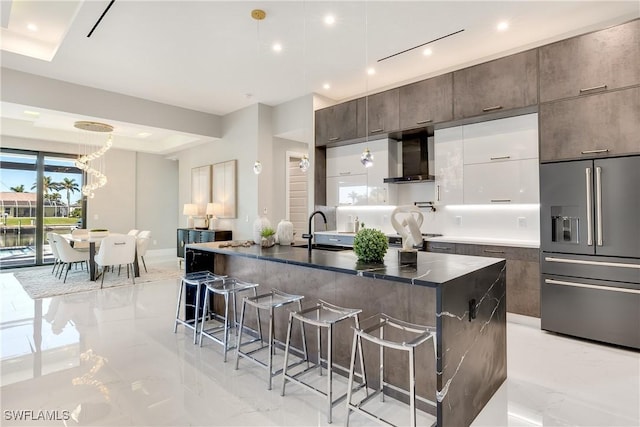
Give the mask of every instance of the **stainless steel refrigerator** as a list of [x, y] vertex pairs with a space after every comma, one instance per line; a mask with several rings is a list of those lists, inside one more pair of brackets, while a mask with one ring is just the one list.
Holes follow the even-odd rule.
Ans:
[[631, 156], [541, 164], [540, 170], [541, 212], [541, 329], [609, 343], [640, 349], [640, 156]]

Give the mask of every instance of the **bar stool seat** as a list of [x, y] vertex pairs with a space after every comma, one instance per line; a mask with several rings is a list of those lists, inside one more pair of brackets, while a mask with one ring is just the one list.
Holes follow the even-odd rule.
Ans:
[[[229, 347], [229, 333], [230, 329], [229, 312], [229, 299], [231, 296], [233, 308], [233, 328], [236, 332], [236, 340], [237, 338], [237, 315], [236, 294], [246, 291], [253, 290], [256, 297], [258, 284], [254, 283], [245, 282], [236, 278], [223, 278], [225, 279], [205, 282], [205, 289], [202, 322], [200, 327], [199, 346], [202, 346], [202, 342], [203, 336], [211, 339], [215, 342], [222, 345], [224, 350], [224, 362], [227, 362], [227, 351], [236, 347], [235, 346]], [[217, 316], [212, 314], [209, 305], [212, 298], [215, 294], [224, 296], [224, 317]], [[206, 329], [205, 324], [206, 320], [211, 317], [221, 321], [221, 325]], [[222, 338], [217, 337], [215, 334], [223, 331]]]
[[[356, 329], [359, 329], [359, 314], [363, 311], [360, 309], [346, 308], [333, 305], [320, 299], [316, 306], [300, 311], [290, 313], [285, 350], [283, 371], [282, 396], [284, 396], [287, 381], [291, 381], [299, 384], [316, 393], [326, 397], [328, 408], [327, 417], [328, 423], [332, 423], [332, 408], [347, 396], [346, 392], [337, 398], [333, 397], [333, 368], [341, 369], [346, 373], [348, 369], [333, 363], [333, 333], [334, 325], [345, 320], [353, 319]], [[307, 359], [307, 369], [292, 375], [287, 372], [289, 368], [288, 359], [292, 327], [294, 319], [300, 320], [302, 329], [307, 324], [317, 327], [317, 363], [310, 367]], [[327, 370], [327, 385], [326, 392], [318, 389], [310, 383], [304, 381], [302, 377], [310, 371], [317, 369], [322, 376], [322, 362], [324, 362]], [[321, 329], [327, 329], [327, 358], [322, 360]], [[361, 348], [359, 348], [360, 352], [361, 387], [366, 387], [364, 364]]]
[[[348, 426], [350, 415], [352, 411], [360, 413], [375, 421], [379, 422], [385, 425], [395, 425], [381, 417], [363, 408], [363, 406], [376, 396], [380, 395], [382, 403], [384, 400], [384, 386], [395, 391], [409, 396], [410, 405], [410, 426], [416, 426], [416, 399], [435, 407], [437, 402], [417, 396], [415, 392], [416, 377], [415, 372], [415, 351], [418, 346], [432, 339], [434, 355], [437, 359], [436, 334], [436, 327], [417, 325], [393, 318], [383, 313], [367, 318], [363, 323], [367, 324], [371, 321], [377, 322], [373, 325], [364, 329], [356, 329], [354, 333], [349, 374], [349, 383], [347, 391], [347, 414], [346, 425]], [[380, 346], [380, 378], [378, 390], [364, 398], [358, 403], [352, 403], [352, 390], [356, 352], [358, 339], [364, 339]], [[405, 390], [384, 381], [384, 348], [406, 351], [409, 357], [409, 390]], [[414, 335], [409, 340], [395, 341], [385, 338], [385, 327], [391, 327]], [[372, 334], [378, 330], [378, 337]]]
[[[208, 282], [220, 281], [228, 277], [214, 274], [208, 271], [195, 272], [187, 273], [182, 276], [177, 299], [176, 312], [176, 316], [174, 324], [174, 333], [177, 332], [178, 323], [193, 330], [193, 343], [196, 344], [197, 340], [198, 325], [202, 311], [200, 304], [200, 300], [202, 285]], [[180, 318], [180, 311], [182, 304], [182, 300], [183, 292], [185, 295], [187, 286], [191, 286], [196, 288], [196, 294], [195, 305], [189, 304], [185, 301], [185, 318]], [[193, 307], [194, 315], [194, 319], [187, 319], [187, 307]]]
[[[301, 295], [289, 294], [279, 290], [274, 289], [270, 292], [250, 297], [244, 297], [240, 318], [239, 335], [236, 350], [235, 370], [239, 368], [239, 358], [246, 358], [263, 367], [268, 370], [268, 389], [272, 390], [272, 381], [273, 377], [279, 374], [281, 370], [273, 372], [273, 356], [275, 352], [275, 347], [274, 310], [288, 305], [293, 303], [297, 303], [299, 312], [302, 310], [301, 300], [305, 297]], [[244, 324], [245, 316], [245, 312], [247, 305], [252, 306], [259, 310], [269, 310], [269, 327], [268, 346], [264, 348], [264, 340], [262, 336], [260, 324], [260, 315], [258, 310], [257, 316], [259, 333], [260, 337], [245, 343], [241, 343], [245, 328]], [[256, 352], [269, 348], [268, 362], [265, 363], [254, 356]], [[242, 346], [258, 340], [262, 343], [260, 347], [246, 352], [242, 350]], [[301, 330], [302, 338], [304, 358], [307, 358], [306, 340], [305, 338], [304, 329]]]

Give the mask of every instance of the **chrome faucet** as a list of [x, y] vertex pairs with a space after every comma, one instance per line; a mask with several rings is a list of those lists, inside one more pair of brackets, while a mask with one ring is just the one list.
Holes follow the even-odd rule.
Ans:
[[309, 218], [308, 227], [308, 233], [302, 235], [303, 238], [308, 239], [308, 252], [311, 253], [312, 249], [312, 243], [313, 235], [311, 230], [313, 217], [317, 214], [319, 214], [323, 217], [326, 231], [327, 221], [326, 217], [324, 213], [318, 210], [312, 213]]

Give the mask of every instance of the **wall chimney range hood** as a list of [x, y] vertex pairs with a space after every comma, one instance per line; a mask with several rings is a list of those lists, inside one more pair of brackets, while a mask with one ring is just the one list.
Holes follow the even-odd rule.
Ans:
[[434, 176], [430, 173], [433, 161], [430, 155], [433, 149], [433, 128], [425, 129], [423, 129], [407, 132], [397, 135], [393, 135], [396, 139], [400, 139], [401, 153], [399, 161], [401, 168], [401, 176], [390, 177], [384, 179], [384, 183], [409, 183], [434, 181]]

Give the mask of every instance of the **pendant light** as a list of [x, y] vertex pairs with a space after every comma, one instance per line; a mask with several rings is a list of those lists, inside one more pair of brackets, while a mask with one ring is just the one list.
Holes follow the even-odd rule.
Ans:
[[[260, 22], [266, 18], [266, 11], [259, 9], [255, 9], [251, 11], [251, 16], [256, 22], [256, 65], [255, 70], [259, 69], [259, 65], [260, 41]], [[253, 167], [253, 171], [255, 175], [259, 175], [262, 171], [263, 167], [260, 160], [255, 160]], [[247, 96], [249, 98], [252, 96], [248, 93]]]
[[[76, 121], [73, 126], [82, 131], [82, 137], [84, 144], [84, 153], [75, 161], [75, 165], [86, 173], [87, 183], [81, 187], [81, 191], [83, 195], [92, 199], [95, 195], [95, 190], [106, 185], [108, 180], [105, 174], [105, 161], [104, 156], [111, 147], [113, 142], [111, 133], [114, 129], [113, 126], [103, 123], [88, 121]], [[89, 152], [97, 144], [104, 140], [102, 147], [98, 150], [94, 152]], [[100, 134], [109, 134], [106, 138]]]
[[[372, 67], [367, 69], [365, 84], [365, 128], [366, 132], [365, 137], [365, 141], [368, 142], [369, 132], [369, 117], [368, 113], [369, 107], [369, 76], [373, 74]], [[360, 157], [361, 164], [366, 168], [372, 167], [374, 163], [374, 157], [367, 146]], [[367, 67], [369, 66], [368, 45], [368, 3], [365, 1], [365, 39], [364, 37], [365, 45], [365, 62]]]
[[303, 172], [307, 172], [310, 166], [310, 162], [308, 156], [305, 154], [301, 159], [298, 166], [299, 166], [299, 169]]

